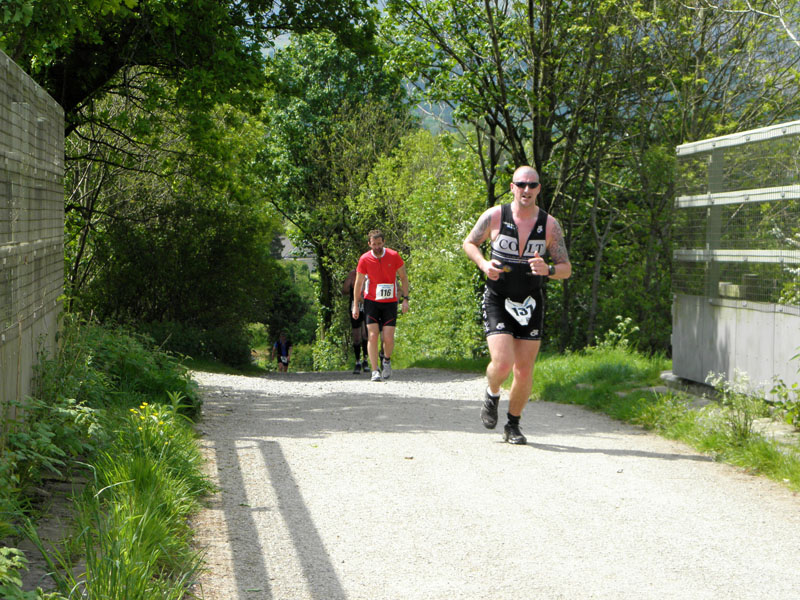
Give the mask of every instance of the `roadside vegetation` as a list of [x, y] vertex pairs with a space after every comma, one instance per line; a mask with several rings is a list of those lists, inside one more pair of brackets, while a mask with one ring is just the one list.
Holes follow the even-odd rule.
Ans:
[[[631, 329], [630, 321], [620, 319], [618, 328], [608, 333], [598, 345], [579, 352], [545, 356], [537, 365], [532, 399], [581, 405], [619, 420], [641, 426], [667, 438], [681, 441], [716, 460], [740, 467], [751, 473], [764, 475], [795, 490], [800, 490], [800, 436], [794, 417], [800, 405], [800, 395], [779, 383], [769, 401], [740, 373], [732, 382], [712, 373], [707, 380], [709, 387], [700, 397], [685, 390], [676, 389], [664, 392], [660, 373], [670, 368], [670, 361], [659, 355], [645, 356], [630, 348], [626, 335]], [[793, 424], [794, 433], [787, 436], [774, 436], [770, 424]], [[775, 396], [776, 389], [784, 392]]]
[[[122, 330], [71, 322], [64, 326], [59, 355], [41, 359], [33, 398], [8, 408], [18, 415], [4, 414], [0, 444], [0, 580], [0, 597], [11, 600], [58, 599], [64, 598], [145, 600], [183, 598], [201, 562], [193, 547], [187, 517], [197, 510], [199, 499], [213, 489], [202, 471], [202, 462], [191, 421], [200, 414], [200, 398], [186, 368], [174, 357], [155, 348], [147, 339]], [[47, 512], [47, 499], [41, 492], [51, 480], [75, 482], [73, 497], [66, 500], [73, 505], [74, 524], [62, 540], [40, 540], [36, 523]], [[15, 547], [25, 536], [32, 540], [44, 557], [56, 591], [22, 590], [20, 577], [28, 559]]]
[[[454, 359], [477, 357], [479, 272], [462, 256], [461, 242], [484, 209], [508, 201], [509, 179], [516, 165], [533, 164], [542, 177], [541, 206], [560, 220], [576, 275], [566, 284], [549, 286], [547, 326], [559, 351], [587, 347], [622, 314], [638, 322], [637, 347], [646, 352], [669, 352], [675, 237], [675, 198], [706, 179], [703, 161], [677, 162], [676, 145], [797, 119], [799, 54], [784, 19], [754, 10], [728, 10], [705, 3], [570, 2], [512, 3], [390, 0], [379, 10], [364, 0], [216, 3], [149, 0], [94, 2], [14, 0], [0, 14], [0, 48], [52, 96], [65, 102], [65, 288], [67, 309], [143, 332], [171, 351], [246, 368], [252, 357], [248, 327], [259, 323], [273, 342], [283, 328], [297, 345], [297, 364], [310, 359], [318, 370], [335, 369], [348, 358], [349, 327], [340, 286], [366, 247], [366, 232], [378, 226], [406, 260], [411, 284], [411, 310], [400, 331], [424, 353]], [[792, 199], [783, 210], [760, 212], [729, 232], [759, 248], [789, 251], [796, 246]], [[797, 164], [758, 154], [741, 156], [727, 171], [767, 186], [796, 182]], [[775, 292], [788, 304], [797, 304], [796, 280], [781, 266]], [[285, 259], [289, 250], [315, 259], [310, 282]], [[780, 152], [793, 157], [797, 150], [790, 139]], [[73, 77], [77, 65], [93, 65]], [[741, 181], [726, 174], [725, 186]]]

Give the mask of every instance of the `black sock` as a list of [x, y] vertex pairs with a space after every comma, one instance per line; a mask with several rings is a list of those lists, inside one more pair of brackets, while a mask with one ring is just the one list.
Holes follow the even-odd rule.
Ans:
[[365, 357], [365, 361], [367, 360], [368, 354], [368, 346], [367, 341], [363, 341], [361, 345], [362, 349], [363, 356]]
[[353, 348], [356, 361], [356, 362], [360, 362], [361, 352], [361, 348], [359, 344], [353, 344]]
[[507, 413], [508, 423], [506, 424], [513, 426], [519, 426], [519, 424], [521, 416], [515, 416], [510, 413]]

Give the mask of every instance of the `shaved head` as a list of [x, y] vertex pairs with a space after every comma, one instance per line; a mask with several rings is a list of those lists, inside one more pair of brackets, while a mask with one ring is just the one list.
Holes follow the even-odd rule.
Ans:
[[528, 166], [519, 166], [515, 171], [513, 176], [513, 180], [530, 180], [526, 177], [534, 177], [538, 180], [538, 174], [536, 170], [532, 167]]

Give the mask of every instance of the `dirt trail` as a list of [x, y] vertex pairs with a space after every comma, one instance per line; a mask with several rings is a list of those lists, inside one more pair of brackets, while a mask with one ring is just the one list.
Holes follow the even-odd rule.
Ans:
[[800, 599], [800, 498], [780, 486], [702, 457], [684, 446], [574, 406], [534, 402], [526, 408], [521, 425], [529, 444], [520, 448], [501, 443], [500, 430], [484, 430], [478, 416], [484, 381], [479, 376], [408, 368], [382, 384], [346, 373], [293, 373], [257, 378], [197, 373], [206, 405], [199, 428], [210, 473], [221, 489], [195, 521], [198, 545], [206, 549], [207, 570], [201, 581], [205, 600], [475, 600], [504, 598], [537, 599]]

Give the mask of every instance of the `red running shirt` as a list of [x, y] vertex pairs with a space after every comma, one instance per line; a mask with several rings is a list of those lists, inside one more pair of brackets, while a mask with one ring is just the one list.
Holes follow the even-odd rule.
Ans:
[[389, 248], [384, 248], [384, 255], [377, 259], [371, 250], [365, 253], [360, 257], [357, 268], [357, 272], [366, 275], [364, 290], [364, 298], [379, 302], [397, 302], [397, 295], [396, 272], [404, 265], [404, 261], [397, 252]]

